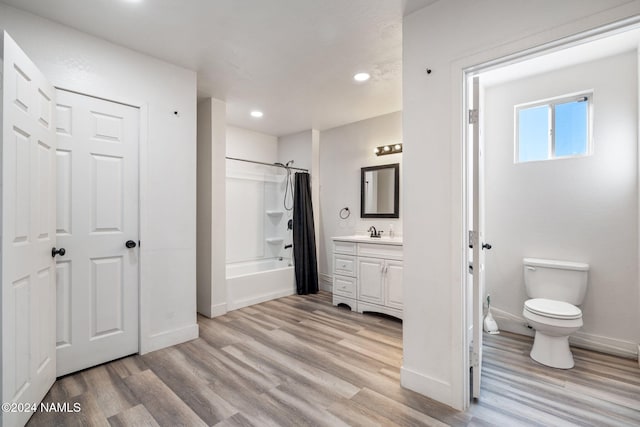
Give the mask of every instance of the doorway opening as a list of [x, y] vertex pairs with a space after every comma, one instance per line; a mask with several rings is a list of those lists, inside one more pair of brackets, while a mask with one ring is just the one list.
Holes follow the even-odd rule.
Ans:
[[[637, 264], [639, 236], [638, 133], [638, 49], [640, 43], [640, 24], [637, 20], [618, 23], [510, 56], [464, 69], [464, 118], [465, 188], [464, 215], [469, 238], [466, 256], [465, 317], [465, 342], [469, 347], [465, 377], [465, 402], [480, 397], [482, 361], [482, 329], [487, 295], [491, 295], [491, 309], [500, 329], [524, 335], [534, 335], [522, 316], [523, 303], [527, 298], [524, 285], [522, 258], [530, 257], [587, 262], [593, 266], [585, 300], [581, 307], [584, 313], [584, 327], [569, 339], [573, 345], [627, 357], [637, 357], [637, 333], [632, 327], [620, 329], [619, 324], [637, 324], [640, 290]], [[526, 106], [560, 105], [555, 100], [565, 101], [575, 94], [588, 94], [588, 108], [583, 103], [575, 110], [587, 111], [585, 146], [580, 153], [556, 148], [563, 143], [555, 131], [562, 125], [552, 114], [542, 113], [550, 145], [542, 147], [534, 162], [518, 155], [519, 113]]]

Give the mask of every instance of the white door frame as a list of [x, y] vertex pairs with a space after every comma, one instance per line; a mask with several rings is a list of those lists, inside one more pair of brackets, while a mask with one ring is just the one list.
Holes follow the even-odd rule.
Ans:
[[139, 236], [138, 279], [138, 296], [139, 300], [138, 315], [138, 355], [150, 351], [149, 344], [145, 341], [144, 337], [149, 336], [151, 331], [150, 316], [150, 305], [151, 289], [147, 289], [146, 282], [143, 282], [141, 274], [144, 256], [143, 246], [144, 244], [144, 219], [146, 216], [146, 212], [144, 200], [147, 193], [147, 181], [142, 178], [147, 176], [146, 159], [148, 155], [148, 122], [149, 110], [148, 103], [140, 102], [135, 100], [127, 99], [115, 100], [108, 97], [95, 94], [88, 92], [54, 84], [54, 90], [62, 90], [106, 101], [133, 107], [139, 109], [139, 129], [138, 182], [139, 189], [138, 196], [138, 232]]
[[[472, 190], [468, 184], [470, 166], [467, 154], [470, 146], [468, 128], [468, 93], [473, 88], [468, 87], [469, 77], [494, 69], [580, 44], [640, 26], [640, 16], [634, 16], [586, 30], [548, 42], [540, 42], [540, 34], [514, 43], [513, 46], [536, 46], [527, 48], [516, 48], [510, 53], [495, 54], [495, 51], [478, 54], [452, 63], [451, 72], [453, 86], [452, 116], [457, 123], [453, 125], [452, 141], [461, 140], [460, 157], [452, 156], [452, 171], [455, 176], [454, 182], [459, 180], [461, 193], [458, 200], [461, 206], [453, 205], [453, 212], [459, 212], [461, 229], [453, 246], [453, 261], [461, 259], [459, 276], [462, 280], [460, 291], [452, 297], [460, 304], [452, 310], [453, 325], [459, 325], [462, 339], [458, 340], [457, 352], [454, 356], [454, 362], [463, 367], [460, 386], [463, 398], [462, 407], [466, 410], [470, 404], [470, 363], [468, 351], [469, 333], [468, 328], [467, 305], [471, 303], [473, 296], [468, 293], [468, 272], [469, 258], [467, 248], [468, 211], [473, 207], [469, 205], [469, 195]], [[453, 165], [454, 161], [462, 159], [461, 164]], [[640, 271], [637, 284], [640, 288]], [[508, 51], [508, 47], [502, 52]]]

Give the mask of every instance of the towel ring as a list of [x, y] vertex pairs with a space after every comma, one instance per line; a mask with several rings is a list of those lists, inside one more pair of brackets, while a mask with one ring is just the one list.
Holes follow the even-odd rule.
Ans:
[[[342, 219], [347, 219], [350, 215], [350, 209], [347, 207], [343, 208], [342, 208], [339, 213], [339, 217]], [[345, 213], [343, 217], [343, 212], [347, 213], [346, 214]]]

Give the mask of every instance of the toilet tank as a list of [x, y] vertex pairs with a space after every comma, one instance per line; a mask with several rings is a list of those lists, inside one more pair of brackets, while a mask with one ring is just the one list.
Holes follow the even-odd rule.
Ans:
[[576, 305], [581, 305], [586, 294], [589, 265], [585, 263], [544, 259], [528, 258], [523, 258], [525, 287], [527, 295], [531, 298], [544, 298], [567, 302]]

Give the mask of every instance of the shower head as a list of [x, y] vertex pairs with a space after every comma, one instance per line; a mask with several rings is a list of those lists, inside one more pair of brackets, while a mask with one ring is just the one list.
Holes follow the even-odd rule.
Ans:
[[290, 165], [294, 163], [294, 160], [291, 160], [287, 162], [285, 167], [289, 167]]

